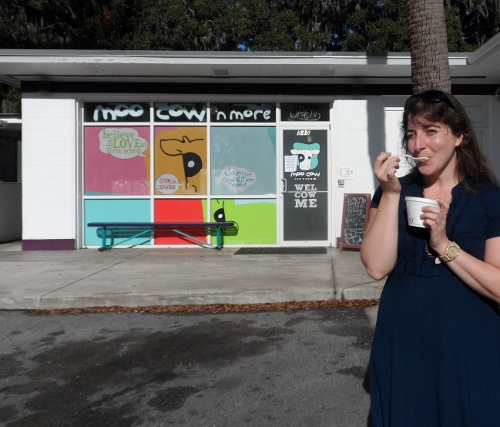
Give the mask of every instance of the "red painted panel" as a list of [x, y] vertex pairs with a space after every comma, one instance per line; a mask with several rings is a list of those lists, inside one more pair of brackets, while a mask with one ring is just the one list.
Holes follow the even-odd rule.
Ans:
[[[177, 221], [181, 222], [198, 221], [203, 222], [205, 221], [203, 209], [203, 203], [201, 199], [160, 199], [155, 201], [154, 206], [155, 218], [155, 222], [172, 222]], [[155, 244], [160, 245], [169, 245], [178, 244], [183, 245], [195, 243], [193, 240], [166, 229], [160, 229], [155, 231]], [[179, 228], [179, 230], [196, 238], [203, 241], [207, 241], [206, 236], [206, 229], [203, 227], [189, 227], [184, 229]]]

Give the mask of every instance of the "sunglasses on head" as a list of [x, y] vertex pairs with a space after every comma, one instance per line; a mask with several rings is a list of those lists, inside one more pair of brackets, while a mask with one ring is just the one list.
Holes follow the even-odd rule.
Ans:
[[408, 100], [408, 101], [413, 98], [420, 98], [427, 102], [439, 103], [443, 102], [447, 105], [452, 109], [455, 110], [455, 107], [447, 96], [445, 92], [438, 90], [429, 90], [424, 92], [417, 94], [412, 95]]

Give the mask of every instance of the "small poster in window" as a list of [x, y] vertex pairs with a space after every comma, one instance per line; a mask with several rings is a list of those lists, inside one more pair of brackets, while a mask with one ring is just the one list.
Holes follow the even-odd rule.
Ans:
[[285, 172], [296, 172], [297, 170], [297, 157], [294, 155], [290, 155], [292, 156], [284, 156], [285, 158]]

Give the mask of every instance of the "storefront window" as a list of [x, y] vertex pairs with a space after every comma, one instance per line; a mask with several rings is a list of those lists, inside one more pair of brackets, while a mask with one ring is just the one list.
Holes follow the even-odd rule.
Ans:
[[216, 195], [267, 195], [276, 193], [276, 127], [211, 127], [211, 194]]
[[[211, 221], [206, 217], [207, 207], [206, 199], [176, 198], [170, 198], [168, 199], [156, 199], [154, 205], [154, 218], [156, 222], [204, 222]], [[167, 229], [157, 229], [155, 232], [155, 244], [159, 245], [184, 244], [192, 243], [193, 241], [190, 237], [184, 236]], [[182, 227], [178, 230], [183, 231], [190, 236], [202, 241], [207, 242], [207, 232], [205, 227], [193, 227], [183, 230]]]
[[233, 199], [229, 198], [219, 199], [213, 198], [211, 202], [211, 209], [214, 213], [222, 210], [227, 221], [235, 221], [237, 228], [225, 230], [225, 240], [231, 244], [239, 245], [252, 244], [276, 244], [277, 240], [277, 225], [276, 221], [277, 209], [276, 198], [259, 199], [257, 198], [237, 198]]
[[206, 127], [155, 127], [155, 194], [160, 195], [205, 195], [207, 191], [207, 134]]
[[[126, 199], [115, 198], [111, 199], [88, 199], [84, 201], [85, 223], [96, 222], [149, 222], [151, 217], [151, 209], [149, 199]], [[94, 227], [85, 226], [85, 245], [91, 245], [100, 246], [103, 231]], [[152, 233], [147, 233], [139, 237], [128, 240], [128, 245], [146, 245], [151, 243]], [[132, 236], [139, 231], [128, 229], [122, 230], [120, 235], [116, 235], [117, 240], [123, 240]]]
[[86, 127], [84, 131], [85, 181], [85, 195], [146, 195], [150, 194], [149, 173], [150, 167], [149, 144], [149, 127], [134, 126], [128, 127]]
[[[276, 121], [276, 104], [157, 102], [92, 102], [84, 104], [83, 145], [83, 181], [84, 185], [83, 214], [84, 222], [185, 222], [206, 223], [220, 220], [218, 213], [225, 212], [226, 220], [235, 222], [236, 226], [224, 231], [225, 244], [277, 244], [277, 212], [276, 189], [277, 172]], [[120, 235], [107, 238], [132, 237], [125, 245], [187, 245], [208, 242], [215, 243], [216, 236], [214, 228], [191, 226], [184, 235], [165, 229], [158, 229], [137, 237], [133, 230], [120, 230]], [[102, 231], [84, 226], [84, 244], [91, 246], [101, 245]]]

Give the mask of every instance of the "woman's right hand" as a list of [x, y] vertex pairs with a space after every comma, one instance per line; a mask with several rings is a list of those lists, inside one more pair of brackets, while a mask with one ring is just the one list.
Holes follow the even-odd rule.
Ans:
[[375, 161], [374, 168], [374, 173], [378, 180], [382, 188], [385, 193], [401, 193], [401, 185], [399, 180], [396, 176], [396, 173], [399, 168], [399, 164], [400, 160], [399, 157], [391, 157], [391, 152], [381, 152]]
[[399, 180], [396, 176], [400, 161], [398, 157], [391, 157], [391, 153], [383, 152], [376, 159], [374, 165], [374, 173], [378, 180], [383, 191], [380, 201], [377, 208], [371, 208], [369, 218], [361, 248], [361, 259], [369, 275], [376, 280], [379, 280], [386, 276], [393, 270], [397, 260], [398, 234], [399, 204], [401, 193], [401, 185]]

